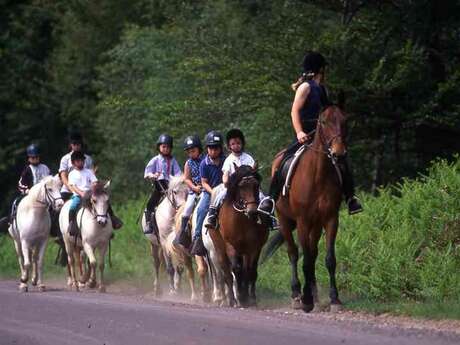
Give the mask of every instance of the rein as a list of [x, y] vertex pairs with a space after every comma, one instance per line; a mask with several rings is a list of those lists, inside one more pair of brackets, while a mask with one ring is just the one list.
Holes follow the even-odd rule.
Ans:
[[[246, 216], [250, 215], [249, 214], [247, 210], [248, 205], [254, 204], [258, 205], [258, 203], [255, 199], [255, 201], [249, 201], [249, 202], [245, 200], [240, 198], [241, 199], [237, 201], [239, 202], [232, 202], [232, 206], [235, 211], [239, 213], [243, 213]], [[252, 176], [247, 176], [243, 177], [239, 183], [246, 181], [251, 181], [249, 180], [255, 179], [254, 176], [250, 175]], [[239, 207], [238, 203], [239, 204], [243, 206], [244, 207]]]
[[342, 133], [335, 133], [330, 139], [326, 139], [323, 132], [323, 125], [318, 117], [317, 126], [317, 130], [315, 129], [307, 134], [317, 132], [319, 136], [320, 142], [323, 148], [325, 147], [325, 149], [318, 149], [313, 147], [313, 143], [305, 145], [310, 150], [321, 153], [325, 154], [330, 160], [332, 164], [335, 169], [341, 186], [343, 185], [343, 180], [342, 175], [338, 166], [338, 159], [332, 153], [331, 146], [333, 141], [338, 138], [342, 137]]
[[52, 195], [46, 185], [47, 184], [43, 184], [43, 187], [45, 191], [45, 198], [43, 201], [38, 199], [38, 197], [35, 201], [41, 204], [48, 206], [53, 206], [53, 208], [55, 208], [57, 199], [58, 200], [63, 200], [61, 196], [60, 196], [56, 198]]
[[161, 191], [165, 196], [168, 200], [173, 208], [177, 211], [177, 210], [181, 207], [177, 205], [177, 202], [175, 198], [175, 193], [172, 191], [165, 190], [163, 186], [161, 184], [157, 184], [160, 186]]

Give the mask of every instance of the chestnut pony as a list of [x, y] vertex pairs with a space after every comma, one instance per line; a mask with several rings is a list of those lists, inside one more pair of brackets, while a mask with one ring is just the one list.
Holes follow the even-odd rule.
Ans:
[[[268, 228], [258, 222], [258, 213], [257, 209], [259, 202], [260, 175], [250, 166], [242, 165], [230, 176], [227, 191], [226, 197], [219, 213], [219, 222], [220, 226], [219, 230], [212, 229], [208, 231], [215, 247], [219, 266], [223, 270], [228, 301], [231, 307], [235, 304], [234, 290], [236, 292], [236, 300], [240, 306], [256, 305], [256, 291], [257, 269], [260, 252], [268, 237]], [[233, 275], [237, 281], [233, 290]]]
[[[318, 243], [324, 228], [326, 239], [326, 266], [328, 270], [330, 279], [330, 290], [331, 312], [340, 309], [341, 305], [338, 295], [335, 274], [336, 268], [335, 243], [339, 221], [339, 209], [342, 199], [341, 177], [336, 164], [338, 159], [346, 154], [345, 138], [346, 134], [346, 117], [339, 107], [335, 105], [330, 105], [323, 109], [319, 117], [316, 128], [316, 133], [313, 141], [300, 157], [291, 180], [289, 192], [285, 196], [281, 195], [276, 202], [276, 208], [279, 219], [280, 231], [287, 247], [291, 268], [292, 307], [296, 309], [303, 309], [307, 312], [311, 311], [318, 302], [315, 269], [315, 263], [318, 253]], [[305, 284], [301, 295], [301, 284], [298, 277], [297, 264], [299, 257], [298, 249], [293, 238], [293, 231], [297, 227], [298, 241], [303, 251], [303, 269]], [[279, 153], [272, 164], [272, 176], [278, 167], [283, 156]]]

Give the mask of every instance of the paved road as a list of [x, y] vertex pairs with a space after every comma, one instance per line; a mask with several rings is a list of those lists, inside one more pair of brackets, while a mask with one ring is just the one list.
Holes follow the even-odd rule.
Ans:
[[384, 329], [352, 322], [337, 322], [314, 314], [295, 316], [277, 312], [196, 306], [158, 301], [144, 295], [130, 296], [84, 292], [77, 293], [55, 288], [43, 293], [33, 290], [28, 293], [18, 293], [16, 282], [0, 281], [0, 345], [55, 345], [92, 345], [186, 344], [261, 344], [266, 345], [297, 344], [320, 345], [343, 344], [381, 344], [416, 345], [460, 344], [459, 335], [432, 333], [428, 331], [410, 331], [397, 328]]

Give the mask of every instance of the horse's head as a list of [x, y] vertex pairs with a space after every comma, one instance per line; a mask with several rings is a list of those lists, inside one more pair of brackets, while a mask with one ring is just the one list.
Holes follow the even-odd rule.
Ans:
[[58, 175], [53, 176], [48, 176], [43, 179], [40, 183], [36, 185], [36, 188], [41, 195], [43, 202], [47, 204], [52, 206], [54, 210], [60, 210], [64, 203], [64, 202], [61, 196], [60, 190], [62, 186], [62, 183]]
[[86, 200], [86, 204], [85, 206], [91, 209], [95, 217], [98, 224], [102, 226], [106, 226], [108, 216], [109, 200], [109, 193], [110, 181], [106, 182], [106, 183], [99, 181], [92, 185], [89, 195]]
[[261, 178], [256, 168], [247, 165], [243, 165], [239, 167], [235, 166], [235, 172], [230, 176], [227, 189], [227, 198], [232, 201], [235, 209], [240, 210], [245, 213], [251, 218], [255, 218], [258, 214], [257, 210], [259, 202], [259, 190]]
[[317, 133], [318, 138], [329, 154], [335, 157], [344, 156], [347, 151], [345, 139], [346, 137], [346, 116], [338, 106], [334, 105], [330, 105], [323, 110], [320, 115], [318, 120]]
[[170, 178], [169, 185], [167, 193], [168, 200], [173, 204], [173, 206], [177, 209], [185, 203], [188, 195], [189, 189], [188, 185], [186, 183], [183, 175], [178, 176], [174, 176]]

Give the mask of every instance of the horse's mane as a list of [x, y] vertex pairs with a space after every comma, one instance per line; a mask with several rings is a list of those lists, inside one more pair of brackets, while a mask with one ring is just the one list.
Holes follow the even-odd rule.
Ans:
[[36, 200], [38, 197], [40, 195], [38, 194], [43, 192], [41, 189], [43, 185], [47, 184], [51, 181], [52, 181], [54, 177], [51, 175], [44, 177], [41, 181], [32, 186], [28, 194], [28, 195], [32, 200]]
[[183, 185], [187, 188], [188, 188], [185, 182], [184, 175], [180, 175], [178, 176], [172, 176], [170, 177], [168, 191], [172, 191], [182, 185]]
[[227, 187], [227, 191], [226, 198], [231, 201], [235, 201], [236, 200], [239, 184], [244, 177], [252, 176], [256, 178], [260, 183], [261, 179], [261, 175], [256, 171], [254, 171], [252, 167], [248, 165], [241, 165], [235, 172], [229, 176]]
[[83, 198], [82, 199], [82, 206], [85, 207], [91, 207], [90, 200], [91, 202], [91, 196], [99, 196], [103, 194], [108, 194], [104, 187], [106, 183], [105, 181], [98, 180], [98, 181], [94, 183], [91, 187], [90, 192]]

